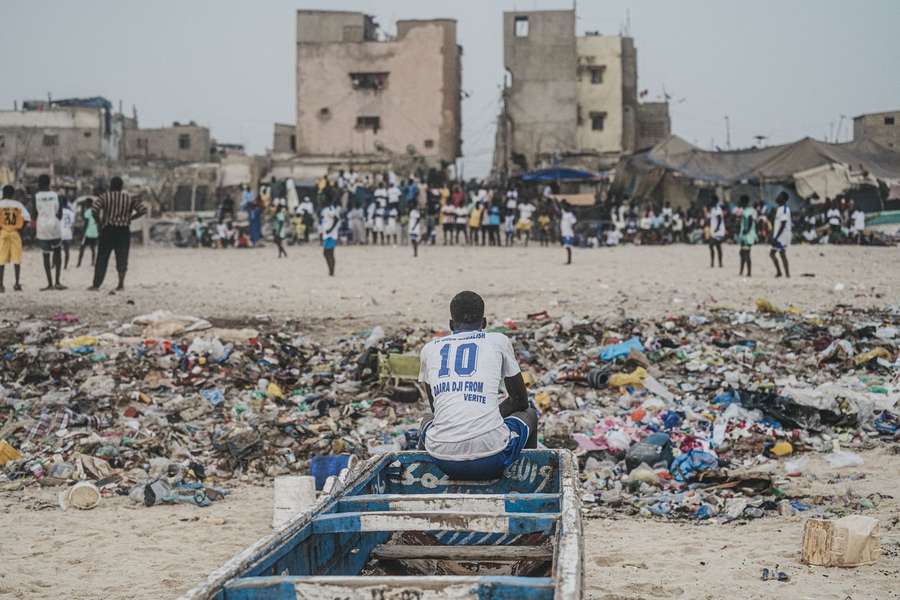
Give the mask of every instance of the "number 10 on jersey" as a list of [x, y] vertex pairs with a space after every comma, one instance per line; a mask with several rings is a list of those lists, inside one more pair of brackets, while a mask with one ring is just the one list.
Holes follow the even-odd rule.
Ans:
[[[456, 375], [461, 376], [468, 376], [475, 372], [477, 363], [477, 359], [478, 345], [474, 343], [468, 343], [457, 346], [453, 363], [453, 369]], [[441, 365], [438, 374], [439, 377], [447, 377], [450, 373], [450, 362], [451, 344], [447, 343], [440, 349]]]

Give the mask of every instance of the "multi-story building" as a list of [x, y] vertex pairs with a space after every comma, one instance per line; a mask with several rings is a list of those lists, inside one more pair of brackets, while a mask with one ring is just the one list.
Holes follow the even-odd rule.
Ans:
[[498, 127], [495, 167], [500, 172], [527, 169], [576, 156], [587, 166], [602, 168], [613, 165], [621, 155], [652, 145], [668, 136], [671, 128], [667, 103], [639, 103], [636, 49], [632, 38], [591, 33], [584, 36], [576, 36], [575, 10], [504, 12], [504, 63], [508, 72], [504, 97], [504, 107]]
[[118, 115], [113, 115], [111, 104], [102, 98], [47, 101], [24, 101], [21, 109], [5, 110], [0, 111], [0, 163], [13, 166], [15, 170], [27, 166], [47, 167], [53, 165], [60, 167], [85, 165], [96, 160], [116, 160], [119, 156], [124, 120]]
[[[448, 19], [397, 21], [396, 37], [380, 37], [373, 17], [358, 12], [301, 10], [297, 12], [296, 94], [297, 116], [293, 147], [297, 155], [309, 157], [326, 157], [340, 163], [350, 157], [369, 156], [416, 155], [433, 165], [452, 163], [461, 155], [461, 49], [456, 40], [456, 20]], [[276, 126], [274, 151], [281, 152], [291, 149], [291, 139], [282, 126]]]
[[894, 150], [900, 152], [900, 110], [866, 114], [854, 117], [853, 128], [854, 141], [869, 139]]
[[149, 128], [127, 128], [124, 133], [124, 158], [130, 160], [154, 160], [178, 162], [200, 162], [209, 161], [211, 154], [211, 139], [209, 129], [192, 122], [185, 124], [174, 122], [171, 127]]

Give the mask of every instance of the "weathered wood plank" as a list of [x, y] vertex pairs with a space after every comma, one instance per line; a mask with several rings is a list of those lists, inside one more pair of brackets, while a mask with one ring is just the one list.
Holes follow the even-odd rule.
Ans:
[[391, 560], [429, 559], [444, 560], [496, 562], [505, 562], [521, 560], [551, 560], [553, 556], [553, 548], [530, 546], [451, 546], [435, 545], [430, 546], [420, 545], [386, 544], [377, 546], [371, 554], [372, 558]]
[[437, 510], [461, 512], [500, 513], [542, 513], [559, 512], [559, 494], [453, 494], [377, 494], [346, 497], [339, 501], [337, 512], [400, 511], [433, 511]]
[[518, 534], [551, 531], [560, 516], [554, 513], [513, 513], [501, 514], [479, 513], [449, 513], [442, 511], [421, 511], [413, 512], [375, 511], [368, 512], [325, 514], [315, 517], [312, 522], [314, 534], [321, 534], [360, 531], [364, 532], [383, 531], [463, 531], [497, 533], [513, 533]]
[[255, 600], [260, 597], [269, 600], [294, 600], [284, 593], [291, 589], [297, 600], [370, 600], [374, 598], [414, 598], [418, 600], [550, 600], [553, 596], [554, 587], [552, 579], [502, 576], [440, 576], [418, 577], [386, 576], [371, 577], [262, 577], [238, 579], [228, 582], [225, 587], [225, 600]]

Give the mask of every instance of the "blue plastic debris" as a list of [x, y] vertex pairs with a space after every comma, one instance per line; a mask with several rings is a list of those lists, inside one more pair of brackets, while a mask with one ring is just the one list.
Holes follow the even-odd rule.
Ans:
[[632, 337], [631, 339], [615, 344], [605, 346], [601, 348], [600, 355], [601, 360], [606, 361], [612, 361], [618, 358], [625, 357], [629, 354], [632, 349], [643, 352], [644, 348], [639, 337]]
[[718, 467], [718, 458], [709, 453], [699, 450], [691, 450], [688, 452], [680, 455], [673, 460], [670, 471], [678, 482], [684, 482], [694, 478], [697, 473]]
[[224, 396], [221, 390], [216, 388], [208, 389], [201, 390], [201, 394], [209, 403], [212, 407], [217, 407], [224, 403]]

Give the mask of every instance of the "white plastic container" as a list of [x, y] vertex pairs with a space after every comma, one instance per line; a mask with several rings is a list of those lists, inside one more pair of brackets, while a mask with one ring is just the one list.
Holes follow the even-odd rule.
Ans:
[[284, 476], [275, 478], [274, 483], [273, 514], [272, 525], [273, 529], [280, 529], [298, 514], [307, 511], [315, 505], [316, 499], [315, 478], [311, 476]]

